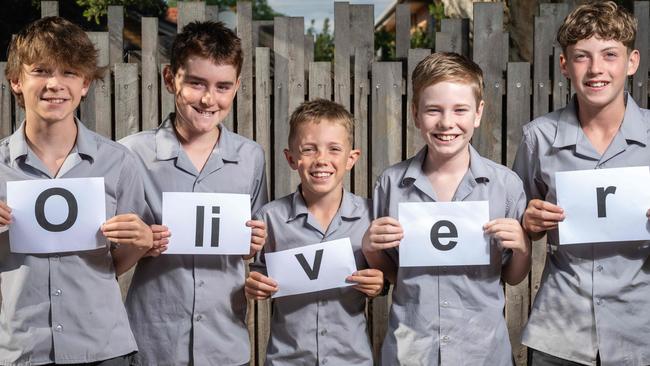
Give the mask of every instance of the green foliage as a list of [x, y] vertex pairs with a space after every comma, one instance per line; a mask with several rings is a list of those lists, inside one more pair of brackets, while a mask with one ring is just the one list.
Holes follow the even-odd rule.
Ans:
[[444, 5], [442, 1], [440, 0], [434, 0], [432, 4], [429, 4], [429, 11], [430, 15], [434, 18], [436, 27], [436, 31], [440, 31], [440, 27], [441, 21], [445, 17], [444, 12]]
[[314, 27], [315, 20], [313, 19], [311, 20], [311, 24], [307, 31], [307, 34], [313, 37], [315, 36], [314, 49], [314, 61], [332, 61], [334, 53], [334, 43], [333, 36], [330, 32], [329, 18], [325, 18], [322, 31], [319, 33], [317, 33]]
[[149, 16], [158, 16], [164, 13], [167, 7], [165, 0], [76, 0], [76, 4], [83, 9], [83, 15], [88, 21], [93, 20], [99, 25], [101, 18], [107, 14], [108, 5], [121, 5], [128, 8], [134, 9]]
[[394, 60], [396, 56], [395, 39], [395, 32], [389, 32], [382, 27], [375, 32], [374, 45], [375, 53], [380, 55], [380, 61], [385, 61]]
[[421, 27], [417, 27], [411, 35], [410, 42], [410, 48], [434, 48], [434, 40], [429, 35], [426, 29]]

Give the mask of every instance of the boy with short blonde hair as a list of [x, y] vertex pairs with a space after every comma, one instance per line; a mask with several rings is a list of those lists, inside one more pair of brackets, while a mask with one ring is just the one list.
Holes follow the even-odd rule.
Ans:
[[[394, 286], [387, 334], [382, 349], [382, 365], [512, 365], [512, 354], [503, 312], [505, 301], [500, 279], [514, 285], [524, 279], [530, 268], [529, 244], [519, 223], [525, 207], [525, 197], [521, 182], [512, 171], [479, 155], [469, 143], [475, 128], [479, 127], [484, 104], [481, 98], [482, 72], [476, 64], [463, 56], [451, 53], [435, 53], [422, 60], [413, 71], [413, 91], [416, 96], [411, 107], [415, 123], [427, 145], [414, 156], [387, 169], [377, 179], [373, 197], [375, 219], [364, 237], [363, 251], [371, 267], [381, 269]], [[490, 237], [490, 265], [479, 266], [399, 267], [399, 245], [404, 233], [398, 218], [398, 203], [406, 202], [487, 201], [489, 205], [490, 223], [477, 223]]]
[[[133, 155], [124, 147], [89, 130], [75, 117], [75, 111], [94, 79], [98, 79], [102, 74], [96, 63], [97, 51], [82, 29], [60, 17], [46, 17], [31, 23], [17, 34], [10, 46], [6, 76], [19, 103], [25, 110], [25, 120], [13, 134], [0, 142], [0, 178], [3, 182], [22, 180], [103, 177], [105, 186], [106, 216], [111, 218], [101, 226], [101, 231], [108, 240], [119, 245], [86, 251], [30, 255], [9, 252], [8, 231], [0, 233], [0, 281], [2, 285], [2, 315], [0, 319], [0, 364], [56, 364], [129, 365], [136, 346], [115, 276], [125, 271], [152, 247], [152, 231], [141, 219], [150, 216], [142, 190], [142, 184]], [[7, 184], [0, 184], [0, 225], [12, 225], [11, 209], [6, 205]]]
[[648, 264], [650, 252], [647, 242], [622, 242], [613, 246], [601, 243], [578, 245], [559, 245], [558, 223], [564, 219], [564, 211], [557, 204], [555, 173], [561, 171], [583, 170], [650, 165], [650, 111], [639, 108], [625, 88], [628, 77], [634, 74], [639, 64], [639, 52], [633, 48], [636, 32], [636, 19], [613, 1], [589, 3], [578, 7], [569, 14], [558, 31], [557, 40], [563, 49], [560, 59], [561, 72], [570, 80], [575, 94], [566, 107], [536, 119], [523, 127], [523, 139], [516, 156], [513, 168], [523, 180], [529, 202], [523, 220], [523, 227], [532, 238], [539, 239], [545, 234], [548, 242], [547, 260], [541, 285], [533, 304], [530, 317], [522, 337], [530, 352], [529, 357], [531, 365], [650, 365], [650, 293]]
[[[347, 277], [348, 281], [356, 283], [353, 287], [338, 288], [311, 293], [274, 298], [271, 322], [271, 336], [267, 350], [266, 365], [373, 365], [372, 354], [364, 311], [367, 297], [375, 297], [383, 289], [383, 277], [380, 271], [368, 268], [361, 249], [361, 241], [370, 219], [368, 201], [343, 189], [343, 181], [361, 153], [352, 146], [353, 117], [344, 107], [328, 100], [318, 99], [300, 105], [290, 118], [289, 148], [283, 151], [290, 166], [300, 174], [301, 183], [296, 192], [265, 205], [254, 215], [268, 224], [268, 239], [262, 253], [274, 252], [347, 237], [351, 242], [358, 271]], [[261, 300], [269, 297], [283, 285], [264, 275], [266, 267], [263, 254], [254, 265], [246, 283], [246, 293], [249, 298]]]

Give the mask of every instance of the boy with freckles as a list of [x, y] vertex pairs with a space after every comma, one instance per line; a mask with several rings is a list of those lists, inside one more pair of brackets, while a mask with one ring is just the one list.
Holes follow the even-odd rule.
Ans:
[[[372, 268], [379, 268], [394, 285], [387, 335], [383, 343], [381, 364], [386, 365], [512, 365], [511, 347], [503, 314], [505, 300], [500, 280], [517, 285], [527, 274], [530, 267], [530, 245], [519, 223], [525, 208], [525, 197], [521, 181], [512, 171], [481, 156], [469, 143], [475, 128], [479, 128], [484, 104], [482, 97], [482, 71], [473, 61], [454, 53], [435, 53], [422, 60], [413, 71], [413, 97], [412, 111], [415, 123], [426, 144], [415, 156], [386, 169], [377, 180], [373, 197], [375, 219], [364, 236], [363, 251]], [[489, 201], [489, 223], [478, 223], [490, 237], [490, 264], [485, 266], [399, 267], [399, 245], [404, 233], [398, 218], [398, 203], [404, 202], [485, 201]]]
[[176, 112], [169, 115], [158, 128], [124, 138], [121, 142], [135, 153], [144, 182], [146, 200], [153, 214], [151, 223], [158, 238], [154, 248], [137, 265], [126, 301], [127, 310], [139, 349], [138, 360], [143, 365], [242, 365], [250, 363], [250, 345], [246, 319], [247, 302], [244, 294], [245, 260], [251, 258], [263, 245], [266, 234], [264, 222], [249, 220], [246, 225], [252, 228], [250, 254], [243, 257], [238, 255], [158, 255], [167, 248], [169, 232], [162, 225], [162, 192], [206, 192], [250, 194], [252, 211], [266, 204], [267, 197], [263, 149], [256, 143], [230, 131], [221, 123], [230, 112], [239, 84], [243, 57], [240, 40], [233, 31], [218, 22], [190, 22], [176, 37], [172, 45], [170, 63], [163, 71], [165, 86], [174, 95]]
[[35, 365], [54, 364], [129, 365], [137, 348], [122, 301], [116, 275], [127, 270], [152, 247], [152, 231], [142, 220], [150, 216], [143, 193], [143, 182], [137, 172], [135, 157], [126, 148], [87, 129], [75, 116], [75, 112], [93, 80], [100, 79], [103, 72], [97, 65], [97, 50], [81, 28], [62, 18], [46, 17], [32, 23], [19, 32], [11, 43], [5, 72], [19, 105], [25, 109], [25, 119], [14, 133], [0, 142], [0, 225], [12, 225], [11, 209], [6, 205], [7, 181], [99, 177], [105, 178], [106, 216], [111, 218], [100, 228], [103, 235], [116, 245], [85, 251], [31, 255], [10, 252], [8, 230], [0, 233], [0, 275], [2, 306], [0, 313], [0, 365], [24, 364]]
[[530, 317], [522, 336], [522, 342], [529, 347], [529, 365], [650, 365], [650, 245], [646, 242], [595, 243], [559, 246], [558, 222], [564, 220], [564, 212], [557, 204], [555, 172], [641, 166], [650, 166], [650, 111], [640, 108], [625, 90], [627, 79], [636, 72], [639, 62], [639, 52], [634, 49], [637, 23], [633, 16], [613, 1], [589, 3], [578, 7], [567, 16], [557, 34], [557, 40], [562, 48], [560, 59], [561, 72], [571, 81], [574, 96], [566, 107], [536, 119], [523, 127], [523, 137], [513, 168], [522, 179], [529, 202], [523, 220], [524, 229], [534, 239], [539, 239], [546, 233], [547, 259], [541, 284], [532, 307]]
[[347, 277], [347, 281], [354, 282], [354, 286], [283, 297], [274, 299], [270, 328], [271, 334], [267, 350], [266, 365], [372, 365], [373, 361], [364, 311], [367, 297], [377, 296], [383, 288], [383, 274], [375, 269], [369, 269], [361, 251], [361, 239], [370, 221], [368, 201], [345, 190], [342, 182], [359, 157], [360, 151], [353, 148], [353, 117], [343, 106], [327, 100], [319, 99], [301, 104], [290, 117], [289, 148], [284, 150], [287, 162], [300, 175], [301, 183], [294, 193], [274, 201], [262, 207], [255, 216], [267, 224], [268, 237], [261, 256], [252, 268], [246, 283], [246, 294], [250, 299], [267, 299], [283, 285], [265, 275], [264, 253], [284, 250], [325, 241], [347, 238], [351, 241], [358, 270]]

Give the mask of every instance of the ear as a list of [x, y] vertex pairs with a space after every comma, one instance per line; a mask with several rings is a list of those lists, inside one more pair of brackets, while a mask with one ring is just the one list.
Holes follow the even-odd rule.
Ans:
[[480, 125], [481, 120], [483, 111], [484, 109], [484, 104], [485, 104], [483, 100], [481, 100], [477, 108], [477, 111], [474, 123], [474, 128], [478, 128]]
[[413, 120], [415, 124], [415, 126], [418, 130], [420, 127], [420, 125], [417, 116], [417, 107], [415, 103], [415, 101], [413, 101], [410, 107]]
[[168, 92], [174, 94], [175, 92], [175, 85], [174, 81], [175, 78], [170, 65], [166, 65], [163, 70], [163, 78], [165, 86]]
[[88, 78], [84, 78], [82, 90], [81, 91], [82, 97], [85, 97], [87, 94], [89, 90], [92, 80], [86, 79]]
[[561, 52], [559, 57], [560, 69], [561, 73], [565, 78], [570, 79], [567, 63], [567, 58], [564, 53], [565, 52]]
[[352, 149], [349, 153], [346, 164], [346, 170], [349, 171], [351, 170], [359, 158], [361, 153], [362, 152], [358, 149]]
[[630, 53], [628, 57], [628, 62], [627, 75], [630, 76], [635, 74], [638, 68], [640, 61], [640, 54], [638, 50], [634, 49]]
[[298, 166], [297, 161], [297, 159], [295, 159], [292, 153], [289, 149], [285, 148], [283, 151], [286, 159], [288, 163], [292, 170], [297, 170]]
[[22, 94], [22, 84], [20, 80], [20, 78], [19, 78], [15, 80], [10, 80], [10, 84], [13, 92], [18, 95], [18, 94]]

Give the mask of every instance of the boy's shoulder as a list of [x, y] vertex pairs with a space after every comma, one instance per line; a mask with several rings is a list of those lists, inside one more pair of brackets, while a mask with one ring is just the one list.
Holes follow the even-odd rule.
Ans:
[[415, 155], [402, 161], [392, 165], [387, 168], [380, 174], [378, 178], [378, 182], [384, 183], [393, 182], [400, 182], [407, 176], [407, 171], [412, 170], [417, 170], [421, 171], [422, 163], [427, 150], [426, 147], [422, 149]]
[[506, 166], [495, 162], [476, 153], [476, 155], [480, 160], [485, 169], [487, 174], [490, 181], [495, 182], [502, 184], [507, 188], [518, 186], [523, 188], [523, 184], [521, 178], [512, 170]]

